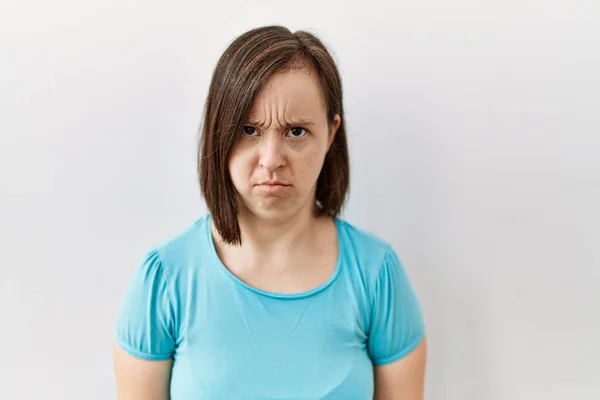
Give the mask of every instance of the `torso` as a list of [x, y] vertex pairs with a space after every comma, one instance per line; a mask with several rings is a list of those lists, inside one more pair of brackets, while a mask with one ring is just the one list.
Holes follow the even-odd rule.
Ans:
[[[171, 280], [169, 290], [175, 294], [178, 310], [178, 343], [174, 356], [171, 386], [172, 400], [261, 399], [314, 399], [367, 400], [373, 397], [373, 365], [367, 350], [367, 336], [370, 314], [369, 292], [384, 250], [383, 244], [351, 229], [346, 223], [337, 220], [334, 227], [340, 246], [332, 264], [326, 255], [324, 259], [315, 258], [316, 263], [331, 264], [330, 270], [317, 281], [303, 280], [301, 285], [287, 285], [288, 294], [269, 291], [275, 282], [261, 275], [237, 277], [222, 264], [213, 245], [209, 218], [204, 218], [161, 251], [165, 268]], [[194, 249], [182, 258], [181, 248]]]

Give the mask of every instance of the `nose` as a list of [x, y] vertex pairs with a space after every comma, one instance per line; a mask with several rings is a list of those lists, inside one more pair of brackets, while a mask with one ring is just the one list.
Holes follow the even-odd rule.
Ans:
[[276, 134], [266, 134], [261, 138], [260, 145], [259, 164], [269, 172], [273, 172], [285, 164], [283, 139]]

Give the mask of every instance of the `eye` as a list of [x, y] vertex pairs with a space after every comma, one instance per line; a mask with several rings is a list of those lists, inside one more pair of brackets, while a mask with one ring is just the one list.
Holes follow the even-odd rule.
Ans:
[[258, 134], [257, 129], [251, 126], [244, 126], [243, 128], [243, 132], [245, 136], [257, 136]]
[[307, 132], [304, 128], [298, 127], [292, 127], [288, 132], [289, 137], [298, 138], [304, 137], [307, 133]]

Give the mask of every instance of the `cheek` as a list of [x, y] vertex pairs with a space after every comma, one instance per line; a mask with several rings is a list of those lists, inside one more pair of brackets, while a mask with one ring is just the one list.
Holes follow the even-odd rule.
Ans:
[[312, 187], [316, 182], [323, 166], [324, 154], [320, 151], [315, 151], [314, 149], [301, 155], [296, 161], [295, 166], [295, 173], [297, 181], [302, 181], [303, 186]]
[[247, 154], [242, 151], [238, 150], [234, 150], [230, 157], [229, 163], [228, 164], [230, 175], [234, 185], [238, 191], [244, 191], [244, 184], [248, 182], [252, 173], [252, 165]]

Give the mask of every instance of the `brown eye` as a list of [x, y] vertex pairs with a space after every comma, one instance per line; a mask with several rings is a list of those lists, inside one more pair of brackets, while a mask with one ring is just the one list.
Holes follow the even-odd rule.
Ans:
[[304, 137], [307, 133], [305, 129], [303, 128], [297, 127], [293, 127], [295, 128], [291, 128], [288, 132], [289, 136], [295, 138], [299, 138]]
[[256, 136], [257, 134], [257, 132], [255, 128], [251, 126], [244, 126], [243, 131], [245, 136]]

